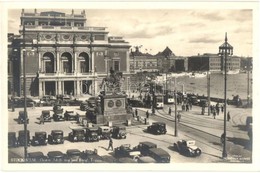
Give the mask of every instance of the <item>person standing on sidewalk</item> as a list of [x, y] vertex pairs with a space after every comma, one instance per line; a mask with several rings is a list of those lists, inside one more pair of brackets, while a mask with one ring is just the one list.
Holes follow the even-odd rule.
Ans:
[[171, 107], [169, 107], [169, 109], [168, 114], [171, 115]]
[[147, 109], [146, 116], [147, 120], [149, 117], [149, 111]]
[[111, 148], [113, 152], [113, 141], [111, 137], [109, 140], [109, 145], [107, 150], [109, 150]]
[[213, 109], [213, 116], [215, 120], [216, 114], [216, 109]]
[[178, 122], [180, 122], [181, 116], [180, 112], [179, 110], [177, 116]]
[[136, 107], [135, 111], [135, 115], [137, 118], [138, 115], [138, 111]]
[[227, 117], [227, 121], [229, 121], [231, 117], [230, 116], [230, 112], [228, 110]]
[[40, 117], [40, 124], [43, 124], [44, 126], [44, 120], [43, 113]]

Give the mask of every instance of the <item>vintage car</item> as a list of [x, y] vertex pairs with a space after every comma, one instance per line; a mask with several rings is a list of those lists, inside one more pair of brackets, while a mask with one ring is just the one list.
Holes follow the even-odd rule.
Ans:
[[99, 141], [98, 131], [98, 127], [90, 127], [86, 128], [85, 138], [87, 142], [90, 142]]
[[63, 121], [64, 120], [63, 113], [63, 108], [61, 108], [61, 105], [55, 105], [53, 108], [54, 113], [53, 116], [54, 121]]
[[[30, 140], [31, 142], [30, 137], [30, 132], [31, 131], [27, 130], [26, 135], [25, 137], [25, 131], [24, 130], [20, 130], [18, 133], [18, 142], [19, 146], [23, 146], [27, 143], [28, 146], [30, 146]], [[27, 139], [24, 138], [27, 136]]]
[[149, 156], [140, 156], [142, 157], [138, 157], [137, 160], [138, 163], [157, 163], [156, 160]]
[[153, 122], [155, 123], [151, 123], [153, 124], [147, 127], [147, 132], [150, 133], [158, 135], [161, 134], [166, 134], [167, 130], [166, 128], [166, 124], [162, 122]]
[[208, 107], [208, 100], [206, 99], [200, 99], [199, 102], [199, 106], [202, 107]]
[[61, 130], [52, 130], [50, 135], [48, 135], [48, 140], [49, 144], [63, 144], [64, 142], [63, 131]]
[[122, 139], [126, 139], [126, 127], [122, 126], [113, 126], [112, 131], [112, 136], [113, 138]]
[[81, 126], [86, 126], [87, 125], [87, 121], [86, 114], [81, 114], [77, 113], [76, 118], [77, 123]]
[[60, 163], [64, 162], [65, 156], [65, 154], [60, 151], [50, 151], [47, 153], [48, 159], [49, 159], [51, 163]]
[[76, 122], [77, 118], [77, 113], [73, 111], [65, 111], [64, 115], [64, 119], [67, 121], [71, 120], [75, 120]]
[[115, 149], [114, 153], [115, 157], [127, 157], [131, 158], [135, 160], [136, 160], [138, 156], [139, 158], [141, 154], [140, 151], [138, 151], [131, 149], [131, 148], [130, 144], [124, 144], [119, 147], [115, 148]]
[[51, 106], [56, 105], [54, 104], [58, 101], [57, 100], [55, 96], [48, 95], [43, 96], [41, 99], [40, 97], [40, 101], [36, 104], [39, 105], [40, 107], [43, 106]]
[[73, 163], [77, 163], [82, 162], [81, 155], [82, 157], [82, 152], [80, 150], [76, 149], [68, 149], [66, 153], [66, 157], [67, 161]]
[[18, 146], [18, 142], [16, 137], [16, 133], [14, 132], [8, 132], [8, 147], [17, 147]]
[[149, 152], [149, 149], [153, 148], [157, 148], [157, 145], [151, 142], [145, 141], [144, 142], [140, 142], [136, 147], [135, 146], [133, 150], [137, 150], [141, 152], [142, 155], [147, 156]]
[[27, 116], [27, 121], [24, 113], [24, 111], [19, 111], [18, 122], [18, 124], [24, 124], [26, 121], [28, 125], [29, 124], [29, 120]]
[[107, 126], [99, 126], [98, 131], [99, 139], [110, 139], [111, 136], [112, 138], [111, 129], [111, 128]]
[[149, 148], [149, 152], [148, 156], [149, 156], [156, 160], [156, 162], [161, 163], [170, 163], [170, 159], [171, 157], [169, 153], [161, 148], [151, 148], [150, 150]]
[[28, 153], [27, 159], [29, 163], [43, 163], [48, 162], [48, 160], [47, 156], [44, 155], [43, 152], [37, 151], [36, 152], [32, 152]]
[[145, 105], [141, 100], [129, 98], [127, 100], [128, 105], [132, 107], [145, 107]]
[[69, 133], [68, 138], [69, 141], [74, 142], [85, 141], [85, 130], [83, 129], [72, 129], [72, 132]]
[[97, 150], [91, 151], [93, 150], [85, 150], [84, 152], [83, 150], [82, 156], [82, 160], [83, 158], [84, 162], [91, 163], [104, 163], [104, 161], [102, 157], [97, 154]]
[[[21, 98], [16, 98], [14, 103], [15, 105], [15, 107], [19, 108], [20, 107], [24, 107], [25, 103], [24, 105], [24, 98], [23, 97]], [[37, 104], [36, 103], [36, 102], [30, 98], [27, 97], [26, 100], [26, 106], [28, 107], [32, 107]]]
[[50, 111], [48, 110], [42, 110], [42, 115], [45, 123], [46, 122], [51, 122], [51, 120]]
[[196, 156], [200, 156], [202, 151], [201, 150], [200, 148], [195, 145], [195, 141], [193, 140], [180, 140], [178, 141], [177, 142], [173, 144], [174, 149], [175, 149], [180, 152], [179, 153], [183, 154], [187, 156], [191, 156], [195, 157]]
[[31, 145], [36, 146], [43, 145], [47, 145], [48, 140], [47, 137], [47, 133], [45, 132], [35, 132], [35, 136], [33, 136], [31, 141]]

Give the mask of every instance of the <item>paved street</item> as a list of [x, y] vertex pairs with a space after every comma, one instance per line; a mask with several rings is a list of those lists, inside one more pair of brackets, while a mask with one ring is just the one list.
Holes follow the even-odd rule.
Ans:
[[[222, 147], [220, 143], [220, 136], [223, 131], [223, 115], [221, 114], [214, 119], [212, 116], [207, 116], [207, 111], [204, 115], [200, 115], [200, 107], [193, 106], [193, 109], [188, 112], [183, 112], [182, 115], [181, 121], [178, 126], [178, 137], [174, 137], [174, 110], [171, 116], [168, 113], [168, 106], [167, 104], [163, 110], [156, 110], [156, 115], [150, 115], [149, 124], [155, 121], [161, 121], [167, 124], [167, 135], [154, 135], [144, 132], [148, 125], [141, 123], [127, 127], [127, 138], [119, 140], [114, 139], [114, 148], [119, 146], [122, 144], [131, 144], [132, 147], [136, 146], [140, 141], [148, 141], [156, 143], [159, 147], [168, 151], [171, 156], [171, 163], [182, 163], [186, 162], [195, 163], [207, 163], [224, 162], [222, 158]], [[227, 145], [228, 159], [224, 161], [225, 162], [249, 162], [251, 158], [251, 151], [246, 146], [248, 142], [247, 132], [242, 128], [245, 123], [246, 116], [250, 114], [250, 109], [244, 109], [229, 107], [228, 108], [231, 114], [231, 121], [227, 123]], [[75, 121], [51, 122], [47, 122], [43, 125], [39, 125], [39, 118], [42, 110], [51, 110], [53, 107], [37, 107], [34, 109], [28, 107], [28, 114], [30, 121], [28, 128], [32, 137], [36, 131], [46, 131], [49, 135], [51, 131], [59, 129], [64, 131], [65, 140], [66, 139], [72, 127], [78, 126]], [[63, 144], [59, 145], [35, 146], [28, 147], [28, 152], [41, 151], [46, 155], [48, 151], [58, 150], [65, 153], [69, 149], [74, 149], [76, 148], [81, 150], [90, 149], [97, 149], [99, 155], [113, 155], [113, 151], [107, 151], [108, 144], [108, 140], [101, 140], [98, 142], [93, 142], [89, 143], [85, 142], [77, 142], [73, 143], [66, 140]], [[191, 158], [184, 156], [173, 150], [172, 146], [174, 142], [178, 141], [180, 139], [192, 139], [196, 140], [196, 145], [203, 149], [201, 157]], [[19, 110], [23, 110], [23, 108], [18, 108], [13, 112], [9, 112], [9, 122], [8, 131], [18, 132], [19, 130], [23, 130], [23, 125], [17, 124], [16, 119], [17, 119]], [[24, 148], [22, 147], [9, 149], [9, 154], [16, 157], [23, 157]], [[64, 106], [64, 110], [73, 110], [82, 114], [85, 112], [79, 110], [79, 106], [74, 107]], [[140, 116], [144, 119], [146, 110], [142, 108], [138, 108]]]

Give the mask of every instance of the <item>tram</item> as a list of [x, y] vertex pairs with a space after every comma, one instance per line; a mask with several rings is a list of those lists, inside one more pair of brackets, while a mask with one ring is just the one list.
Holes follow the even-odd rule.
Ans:
[[154, 108], [159, 109], [163, 109], [164, 103], [164, 95], [160, 94], [157, 94], [153, 96], [153, 104]]

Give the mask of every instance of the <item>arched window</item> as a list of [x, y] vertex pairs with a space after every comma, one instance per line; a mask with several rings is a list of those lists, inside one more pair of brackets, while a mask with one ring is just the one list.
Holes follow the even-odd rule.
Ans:
[[89, 55], [87, 53], [83, 52], [79, 54], [80, 59], [82, 59], [82, 61], [80, 61], [80, 72], [82, 73], [86, 73], [90, 72], [90, 66], [89, 68], [90, 62]]
[[43, 57], [45, 65], [45, 73], [54, 73], [54, 55], [52, 53], [48, 52], [47, 52], [45, 53], [44, 53]]
[[62, 54], [61, 57], [63, 69], [63, 72], [70, 73], [72, 73], [72, 55], [70, 53], [66, 52]]

